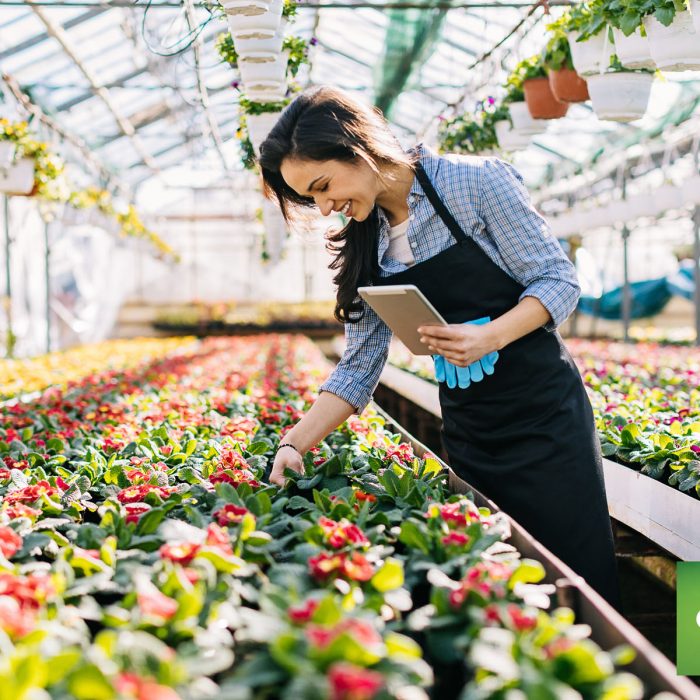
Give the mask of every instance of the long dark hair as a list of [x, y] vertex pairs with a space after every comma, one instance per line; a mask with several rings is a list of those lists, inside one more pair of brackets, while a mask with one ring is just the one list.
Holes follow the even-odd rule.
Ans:
[[[286, 184], [280, 172], [281, 163], [287, 158], [317, 161], [335, 160], [348, 162], [360, 157], [381, 177], [392, 172], [400, 165], [413, 166], [414, 159], [404, 152], [379, 111], [358, 103], [339, 89], [322, 86], [307, 90], [296, 97], [282, 112], [276, 124], [260, 147], [260, 163], [266, 197], [277, 200], [286, 222], [292, 222], [292, 209], [315, 207], [314, 198], [300, 195]], [[327, 235], [327, 247], [335, 256], [329, 267], [338, 273], [333, 277], [337, 288], [335, 316], [340, 322], [358, 322], [362, 317], [363, 308], [357, 295], [357, 287], [371, 283], [377, 272], [377, 244], [379, 225], [377, 205], [364, 222], [352, 220], [342, 229]]]

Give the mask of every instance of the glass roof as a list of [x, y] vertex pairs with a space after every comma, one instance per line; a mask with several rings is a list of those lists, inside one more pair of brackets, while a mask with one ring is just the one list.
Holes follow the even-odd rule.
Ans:
[[[181, 183], [183, 168], [192, 170], [192, 183], [224, 182], [241, 168], [236, 136], [238, 92], [230, 84], [238, 77], [230, 67], [221, 63], [213, 43], [226, 26], [220, 14], [197, 2], [193, 12], [198, 26], [189, 28], [185, 7], [172, 0], [134, 3], [72, 2], [66, 6], [59, 1], [0, 7], [0, 65], [42, 110], [71, 134], [83, 140], [91, 152], [120, 181], [134, 187], [156, 176], [166, 182], [175, 167]], [[547, 20], [540, 6], [533, 11], [532, 5], [508, 6], [495, 3], [449, 9], [438, 37], [419, 65], [412, 65], [409, 80], [391, 110], [391, 121], [404, 146], [419, 140], [434, 141], [438, 116], [470, 109], [487, 95], [498, 95], [508, 70], [520, 59], [541, 50]], [[360, 7], [300, 7], [290, 32], [305, 38], [317, 37], [310, 67], [303, 67], [298, 77], [301, 85], [333, 83], [372, 103], [375, 98], [376, 79], [392, 24], [380, 0], [369, 0]], [[587, 106], [574, 105], [566, 118], [557, 121], [526, 150], [513, 158], [531, 186], [558, 172], [574, 172], [602, 149], [607, 153], [646, 138], [676, 107], [700, 92], [698, 74], [666, 74], [666, 81], [656, 81], [649, 114], [631, 126], [598, 121]], [[197, 78], [198, 70], [207, 92], [209, 116], [204, 108]], [[198, 64], [191, 43], [194, 37], [200, 45]], [[222, 135], [217, 148], [210, 124]], [[552, 18], [562, 9], [553, 7]]]

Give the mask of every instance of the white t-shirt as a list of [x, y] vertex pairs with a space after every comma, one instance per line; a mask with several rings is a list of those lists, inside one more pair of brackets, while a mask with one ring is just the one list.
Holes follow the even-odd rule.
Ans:
[[410, 267], [415, 264], [415, 259], [411, 250], [407, 236], [410, 220], [406, 219], [405, 221], [389, 229], [389, 236], [390, 240], [387, 253], [390, 257]]

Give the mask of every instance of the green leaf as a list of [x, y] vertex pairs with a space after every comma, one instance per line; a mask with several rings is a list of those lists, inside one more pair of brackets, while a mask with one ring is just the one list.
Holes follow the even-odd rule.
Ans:
[[382, 593], [400, 588], [404, 582], [403, 564], [399, 560], [392, 558], [388, 558], [383, 565], [374, 575], [371, 580], [373, 587], [377, 590]]
[[411, 520], [407, 520], [402, 523], [399, 537], [399, 541], [408, 547], [419, 550], [427, 555], [430, 550], [430, 541], [428, 536], [418, 524]]
[[197, 447], [197, 439], [190, 439], [186, 444], [184, 451], [187, 457], [191, 456], [195, 451]]
[[116, 696], [112, 686], [101, 671], [94, 665], [89, 665], [81, 668], [69, 677], [67, 685], [70, 692], [77, 700], [110, 700]]
[[386, 635], [385, 640], [388, 656], [405, 660], [410, 660], [422, 658], [422, 651], [420, 645], [411, 638], [401, 634], [391, 632]]
[[247, 446], [246, 451], [253, 455], [262, 455], [266, 453], [271, 450], [271, 446], [268, 441], [258, 440], [251, 443]]
[[148, 535], [154, 533], [166, 515], [166, 511], [162, 508], [158, 507], [157, 508], [153, 508], [140, 517], [136, 529], [136, 533], [140, 535]]

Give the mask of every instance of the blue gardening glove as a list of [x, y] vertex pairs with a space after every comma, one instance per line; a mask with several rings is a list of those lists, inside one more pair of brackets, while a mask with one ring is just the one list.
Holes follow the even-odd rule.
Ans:
[[[449, 388], [459, 387], [464, 389], [469, 387], [472, 381], [477, 382], [484, 378], [484, 374], [491, 375], [496, 371], [494, 366], [499, 357], [498, 352], [492, 352], [481, 358], [476, 362], [466, 367], [460, 367], [453, 364], [440, 355], [432, 355], [434, 362], [437, 382], [445, 382]], [[491, 321], [490, 317], [484, 317], [467, 323], [482, 325]]]

